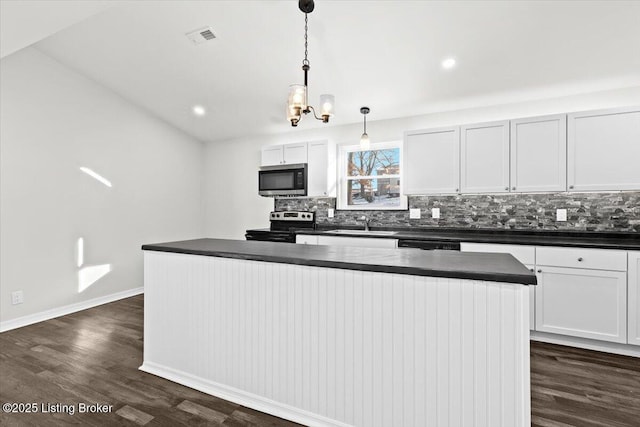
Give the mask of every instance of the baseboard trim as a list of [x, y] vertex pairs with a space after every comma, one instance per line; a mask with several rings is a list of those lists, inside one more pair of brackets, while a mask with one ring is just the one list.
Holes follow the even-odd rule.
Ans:
[[100, 297], [48, 310], [6, 321], [0, 322], [0, 333], [30, 325], [80, 311], [140, 294], [144, 293], [144, 286], [132, 289], [123, 291]]
[[581, 348], [591, 350], [622, 355], [636, 357], [640, 357], [640, 346], [587, 339], [543, 332], [530, 331], [530, 340]]
[[140, 370], [197, 390], [234, 403], [281, 418], [312, 427], [352, 427], [351, 425], [294, 407], [251, 393], [232, 387], [201, 378], [188, 373], [151, 362], [145, 362], [139, 368]]

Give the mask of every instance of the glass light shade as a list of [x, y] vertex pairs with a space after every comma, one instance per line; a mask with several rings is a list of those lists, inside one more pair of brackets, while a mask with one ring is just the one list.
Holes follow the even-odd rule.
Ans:
[[327, 94], [321, 94], [320, 97], [320, 107], [321, 111], [320, 116], [326, 116], [331, 117], [334, 115], [335, 99], [333, 95]]
[[289, 109], [296, 109], [305, 110], [307, 105], [306, 104], [306, 87], [303, 85], [295, 84], [290, 86], [288, 101], [288, 105]]
[[360, 149], [363, 151], [369, 150], [371, 146], [369, 137], [367, 133], [363, 133], [360, 140]]

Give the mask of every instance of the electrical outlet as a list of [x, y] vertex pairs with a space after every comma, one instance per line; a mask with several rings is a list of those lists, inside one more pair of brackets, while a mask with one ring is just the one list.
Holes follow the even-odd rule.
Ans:
[[414, 208], [416, 209], [410, 209], [409, 214], [409, 218], [412, 219], [420, 219], [421, 217], [421, 212], [419, 208]]
[[334, 210], [333, 208], [330, 208], [327, 210], [327, 214], [328, 218], [334, 218]]
[[24, 298], [23, 291], [19, 290], [21, 291], [16, 291], [12, 292], [12, 304], [14, 305], [21, 304], [24, 302]]
[[440, 208], [432, 208], [431, 210], [433, 220], [434, 219], [439, 219], [440, 217]]
[[557, 209], [556, 214], [556, 220], [560, 222], [568, 221], [567, 220], [567, 210], [565, 209]]

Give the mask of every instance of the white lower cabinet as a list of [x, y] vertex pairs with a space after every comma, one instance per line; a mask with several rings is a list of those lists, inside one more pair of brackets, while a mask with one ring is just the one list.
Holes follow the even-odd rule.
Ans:
[[381, 248], [398, 248], [398, 239], [382, 238], [356, 237], [342, 236], [310, 235], [296, 235], [296, 244], [324, 245], [341, 246], [358, 247]]
[[628, 344], [640, 345], [640, 251], [630, 251], [628, 254]]
[[296, 244], [304, 244], [317, 245], [318, 243], [318, 236], [316, 235], [296, 235]]
[[536, 290], [536, 331], [555, 333], [572, 336], [621, 343], [627, 343], [626, 326], [626, 273], [620, 271], [598, 270], [545, 266], [537, 265], [538, 286]]
[[318, 238], [317, 244], [322, 245], [344, 246], [355, 247], [384, 248], [397, 248], [398, 239], [382, 238], [356, 237], [340, 237], [319, 235]]

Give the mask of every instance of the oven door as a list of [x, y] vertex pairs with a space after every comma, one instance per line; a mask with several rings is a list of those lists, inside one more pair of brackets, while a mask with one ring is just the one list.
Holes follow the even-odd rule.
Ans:
[[258, 173], [258, 177], [259, 195], [268, 197], [283, 196], [307, 196], [307, 164], [301, 164], [281, 165], [261, 167]]

